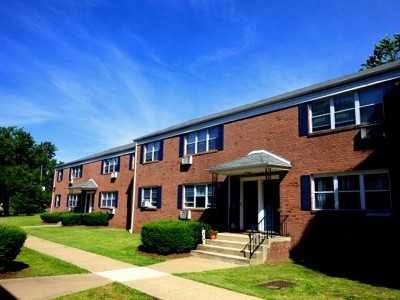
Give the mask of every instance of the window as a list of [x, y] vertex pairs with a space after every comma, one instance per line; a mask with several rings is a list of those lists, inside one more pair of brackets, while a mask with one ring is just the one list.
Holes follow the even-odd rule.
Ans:
[[198, 184], [194, 185], [184, 185], [184, 208], [209, 208], [215, 206], [215, 199], [214, 195], [215, 189], [214, 185], [210, 184]]
[[131, 154], [130, 154], [129, 169], [130, 170], [134, 170], [135, 168], [135, 154], [133, 153]]
[[101, 195], [101, 207], [110, 207], [114, 208], [117, 207], [118, 193], [119, 192], [113, 191], [111, 192], [102, 192]]
[[154, 142], [148, 143], [143, 146], [143, 150], [141, 159], [142, 161], [140, 162], [148, 162], [162, 160], [162, 155], [163, 141], [158, 141]]
[[139, 191], [140, 203], [139, 207], [148, 208], [161, 208], [161, 186], [156, 186], [158, 187], [152, 187], [140, 188]]
[[67, 206], [70, 207], [76, 207], [78, 203], [79, 199], [79, 194], [70, 194], [68, 197], [68, 201]]
[[82, 165], [74, 167], [73, 166], [70, 170], [70, 179], [79, 178], [83, 177], [82, 176]]
[[389, 180], [388, 172], [370, 172], [351, 174], [341, 174], [326, 176], [314, 176], [313, 181], [313, 197], [314, 201], [313, 205], [315, 210], [357, 210], [380, 211], [389, 211], [391, 207]]
[[56, 207], [60, 207], [61, 205], [61, 195], [57, 194], [56, 196], [55, 194], [55, 202], [54, 206]]
[[114, 157], [112, 158], [111, 158], [103, 160], [102, 165], [102, 170], [103, 174], [117, 172], [119, 171], [119, 157]]
[[219, 150], [223, 148], [220, 148], [218, 143], [222, 142], [221, 126], [216, 126], [218, 127], [214, 127], [193, 132], [185, 135], [185, 144], [184, 151], [186, 155], [209, 151], [214, 150]]
[[311, 103], [311, 118], [312, 130], [313, 132], [322, 130], [338, 128], [349, 125], [374, 123], [383, 121], [383, 87], [378, 87], [376, 88], [362, 90], [354, 93], [346, 94], [332, 98]]
[[63, 170], [58, 170], [57, 173], [57, 181], [60, 182], [63, 180]]

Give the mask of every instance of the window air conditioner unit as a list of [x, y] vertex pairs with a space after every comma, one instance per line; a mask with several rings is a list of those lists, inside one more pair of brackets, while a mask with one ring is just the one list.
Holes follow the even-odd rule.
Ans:
[[190, 220], [191, 218], [191, 211], [189, 210], [181, 210], [179, 214], [179, 218], [185, 220]]
[[67, 212], [71, 212], [72, 210], [72, 208], [71, 207], [67, 207]]
[[381, 138], [385, 136], [385, 134], [383, 128], [379, 126], [375, 126], [373, 127], [365, 127], [361, 128], [360, 133], [360, 135], [361, 139], [366, 140], [366, 139]]
[[151, 205], [150, 201], [143, 201], [142, 204], [143, 209], [144, 208], [148, 208], [152, 206]]
[[118, 172], [112, 172], [111, 174], [111, 178], [117, 178], [118, 176]]
[[70, 178], [69, 183], [72, 184], [73, 184], [73, 180], [74, 182], [73, 178]]
[[108, 210], [108, 214], [110, 214], [114, 215], [115, 213], [115, 208], [111, 208], [109, 209]]
[[184, 156], [183, 158], [182, 156], [181, 164], [184, 165], [191, 165], [193, 161], [193, 157], [191, 156]]

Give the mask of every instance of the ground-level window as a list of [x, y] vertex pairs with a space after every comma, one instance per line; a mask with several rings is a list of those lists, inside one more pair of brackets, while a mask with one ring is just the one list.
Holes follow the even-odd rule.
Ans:
[[161, 206], [161, 186], [157, 186], [155, 187], [145, 187], [140, 189], [141, 199], [141, 207], [144, 208], [160, 208]]
[[391, 210], [390, 188], [389, 181], [389, 176], [387, 171], [369, 171], [365, 172], [346, 174], [338, 174], [318, 176], [313, 176], [313, 208], [316, 210], [352, 210], [375, 211], [387, 211]]
[[106, 192], [102, 192], [101, 195], [101, 207], [113, 207], [111, 208], [117, 207], [118, 192], [116, 191], [108, 191]]
[[215, 206], [215, 186], [211, 184], [196, 184], [192, 185], [184, 185], [184, 208], [209, 208]]
[[78, 203], [79, 198], [79, 194], [71, 194], [69, 195], [68, 196], [68, 205], [66, 206], [71, 207], [76, 207]]
[[62, 195], [58, 194], [56, 195], [55, 196], [55, 207], [60, 207], [61, 205], [61, 196]]

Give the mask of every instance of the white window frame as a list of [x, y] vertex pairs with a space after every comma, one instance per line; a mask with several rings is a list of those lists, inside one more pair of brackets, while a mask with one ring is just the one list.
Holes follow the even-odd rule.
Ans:
[[[141, 206], [144, 207], [149, 207], [156, 208], [159, 200], [158, 197], [158, 186], [154, 186], [152, 187], [143, 187], [142, 189], [141, 202]], [[145, 198], [146, 190], [149, 191], [149, 198]], [[146, 205], [146, 203], [148, 203], [151, 205]], [[152, 196], [155, 195], [155, 197]]]
[[[190, 155], [198, 153], [209, 152], [207, 151], [217, 150], [217, 145], [219, 136], [218, 135], [219, 134], [217, 125], [216, 126], [208, 128], [192, 132], [189, 133], [185, 135], [185, 145], [184, 149], [185, 155]], [[199, 140], [200, 133], [203, 133], [204, 131], [206, 135], [205, 138], [206, 149], [203, 151], [199, 151], [198, 148], [199, 143], [204, 140]], [[210, 131], [212, 130], [216, 130], [218, 136], [211, 138], [210, 135]], [[190, 144], [194, 144], [194, 152], [188, 152], [188, 145]], [[188, 138], [190, 134], [191, 135], [194, 134], [195, 138], [194, 142], [188, 142]], [[211, 140], [215, 140], [215, 148], [211, 149], [210, 148], [210, 141], [213, 141]]]
[[79, 166], [71, 167], [71, 178], [69, 179], [81, 178], [82, 176], [82, 165]]
[[79, 194], [69, 194], [68, 197], [68, 207], [76, 207], [78, 203], [79, 199]]
[[[213, 207], [215, 204], [215, 185], [214, 185], [210, 183], [197, 183], [195, 184], [187, 184], [183, 186], [183, 208], [192, 209], [207, 209]], [[193, 187], [194, 192], [193, 197], [193, 206], [188, 206], [187, 204], [188, 202], [186, 196], [186, 191], [188, 187]], [[200, 186], [205, 186], [205, 195], [197, 195], [197, 187]], [[197, 199], [198, 197], [202, 197], [204, 196], [205, 198], [205, 206], [198, 206], [197, 203]]]
[[63, 170], [58, 170], [57, 173], [57, 181], [60, 182], [63, 180]]
[[54, 206], [56, 207], [60, 207], [61, 201], [61, 196], [62, 195], [58, 194], [56, 195], [55, 196], [55, 201]]
[[119, 161], [119, 157], [113, 157], [111, 158], [105, 159], [103, 163], [103, 174], [106, 174], [116, 172], [116, 169]]
[[[330, 111], [329, 113], [330, 117], [330, 128], [326, 129], [314, 129], [313, 123], [313, 119], [319, 117], [323, 115], [328, 115], [328, 113], [322, 114], [315, 116], [313, 114], [311, 105], [309, 106], [310, 116], [310, 132], [317, 132], [327, 130], [331, 130], [342, 127], [359, 125], [364, 124], [371, 124], [384, 122], [384, 115], [382, 120], [377, 121], [368, 123], [361, 123], [361, 109], [365, 107], [376, 105], [381, 103], [383, 107], [383, 86], [376, 86], [374, 87], [357, 91], [351, 93], [347, 93], [336, 95], [332, 97], [311, 102], [313, 103], [327, 101], [329, 101]], [[342, 97], [349, 95], [353, 95], [354, 103], [355, 124], [348, 125], [342, 126], [336, 126], [336, 121], [335, 117], [336, 113], [345, 111], [346, 110], [352, 110], [354, 108], [337, 111], [335, 111], [334, 103], [334, 99]], [[371, 104], [369, 104], [362, 106], [360, 105], [359, 92], [371, 90], [379, 89], [382, 94], [382, 101]]]
[[[152, 142], [145, 144], [144, 149], [145, 150], [144, 152], [143, 161], [146, 162], [156, 161], [159, 160], [160, 154], [161, 148], [160, 150], [161, 145], [161, 141], [154, 141], [156, 142]], [[147, 159], [147, 154], [151, 154], [151, 158]], [[157, 156], [156, 154], [157, 152]]]
[[101, 192], [101, 208], [115, 208], [116, 205], [117, 195], [116, 191], [104, 191], [106, 192]]
[[[364, 180], [364, 175], [382, 174], [386, 174], [388, 178], [388, 183], [389, 189], [383, 189], [378, 192], [389, 192], [389, 202], [390, 207], [388, 210], [384, 210], [386, 212], [391, 211], [392, 207], [391, 191], [390, 182], [389, 172], [386, 170], [370, 170], [368, 171], [356, 172], [342, 173], [314, 175], [313, 174], [311, 184], [312, 196], [311, 194], [312, 204], [312, 210], [319, 211], [375, 211], [366, 209], [366, 192], [373, 192], [365, 189]], [[315, 178], [323, 178], [325, 177], [332, 177], [333, 180], [334, 208], [330, 209], [316, 208], [316, 194], [319, 193], [315, 191]], [[339, 193], [344, 193], [347, 192], [360, 192], [360, 209], [339, 209]], [[343, 176], [350, 176], [352, 175], [357, 175], [359, 178], [359, 190], [349, 191], [339, 191], [338, 184], [338, 177]], [[378, 210], [380, 212], [383, 210]]]

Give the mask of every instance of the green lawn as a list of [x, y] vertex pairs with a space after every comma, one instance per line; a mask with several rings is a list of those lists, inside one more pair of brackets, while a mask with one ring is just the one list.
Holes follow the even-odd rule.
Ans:
[[40, 217], [40, 214], [36, 214], [32, 216], [6, 216], [8, 217], [2, 216], [0, 218], [0, 223], [15, 225], [20, 227], [23, 226], [31, 226], [48, 225], [45, 223], [43, 223]]
[[74, 226], [72, 227], [31, 227], [25, 229], [28, 234], [34, 236], [70, 246], [119, 260], [139, 266], [144, 266], [164, 261], [164, 258], [147, 256], [138, 254], [137, 249], [141, 243], [140, 234], [131, 234], [125, 230], [107, 227], [95, 227]]
[[52, 257], [24, 247], [21, 250], [21, 251], [15, 260], [8, 265], [7, 269], [8, 273], [6, 274], [0, 274], [0, 279], [2, 276], [6, 276], [6, 278], [23, 278], [27, 277], [50, 276], [59, 275], [74, 274], [78, 274], [91, 273], [87, 271], [74, 265]]
[[54, 300], [90, 300], [94, 299], [121, 300], [129, 300], [133, 299], [138, 300], [156, 300], [156, 298], [147, 295], [136, 290], [130, 288], [120, 283], [115, 282], [101, 287], [91, 289], [76, 293], [60, 297], [53, 299]]

